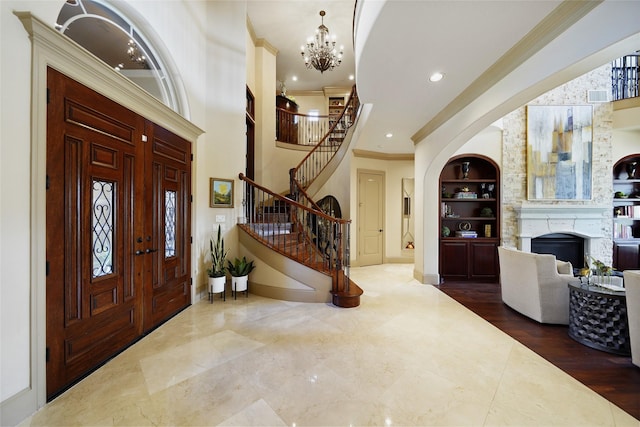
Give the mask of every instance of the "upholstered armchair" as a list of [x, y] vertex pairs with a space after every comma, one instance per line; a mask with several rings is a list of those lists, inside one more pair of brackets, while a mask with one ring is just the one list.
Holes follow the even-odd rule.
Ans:
[[624, 276], [624, 283], [626, 290], [626, 300], [631, 349], [632, 363], [640, 367], [640, 271], [625, 270], [623, 274]]
[[522, 314], [541, 323], [569, 325], [569, 294], [568, 283], [580, 283], [579, 278], [574, 277], [572, 273], [572, 267], [570, 263], [557, 261], [554, 255], [530, 253], [500, 246], [498, 250], [499, 256], [501, 292], [503, 302], [510, 307]]

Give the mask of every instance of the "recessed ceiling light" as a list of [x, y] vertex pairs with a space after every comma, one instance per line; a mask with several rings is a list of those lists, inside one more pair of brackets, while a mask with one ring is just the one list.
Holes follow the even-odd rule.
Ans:
[[429, 81], [433, 82], [437, 82], [443, 79], [444, 78], [444, 74], [440, 72], [435, 72], [429, 77]]
[[389, 132], [389, 134], [388, 132], [385, 136], [388, 138], [390, 138], [394, 135], [393, 134]]
[[349, 80], [354, 80], [354, 78], [355, 78], [353, 74], [352, 74], [350, 75], [349, 76]]
[[297, 81], [298, 80], [297, 76], [293, 76], [292, 79], [293, 81]]

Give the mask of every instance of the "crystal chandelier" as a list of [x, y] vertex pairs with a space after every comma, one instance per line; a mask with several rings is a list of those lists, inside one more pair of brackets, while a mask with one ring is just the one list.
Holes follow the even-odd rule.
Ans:
[[307, 68], [311, 69], [312, 67], [318, 70], [322, 73], [327, 70], [332, 70], [341, 64], [343, 49], [341, 45], [339, 53], [335, 47], [336, 43], [335, 36], [329, 38], [329, 29], [323, 23], [323, 19], [325, 15], [325, 11], [320, 11], [322, 22], [318, 28], [314, 37], [308, 38], [306, 45], [306, 54], [305, 51], [305, 45], [301, 47], [303, 57]]

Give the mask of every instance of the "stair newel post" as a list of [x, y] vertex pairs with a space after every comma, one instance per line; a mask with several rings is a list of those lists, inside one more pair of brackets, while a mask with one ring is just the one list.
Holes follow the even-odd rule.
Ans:
[[297, 186], [295, 182], [296, 169], [292, 167], [289, 171], [290, 183], [290, 194], [292, 199], [296, 201], [298, 201], [299, 200], [298, 195], [298, 191]]
[[345, 280], [345, 289], [348, 293], [350, 285], [349, 277], [350, 273], [350, 220], [344, 223], [345, 230], [344, 249], [343, 260]]
[[327, 249], [330, 266], [330, 268], [339, 271], [339, 265], [337, 253], [336, 248], [338, 241], [337, 236], [336, 221], [333, 219], [327, 221], [329, 230], [328, 229], [328, 234]]
[[335, 263], [337, 271], [342, 269], [342, 233], [340, 221], [337, 219], [333, 219], [332, 230], [335, 230], [335, 234], [334, 239], [332, 242], [332, 254], [335, 253]]
[[268, 217], [266, 211], [267, 197], [267, 193], [261, 190], [260, 191], [260, 203], [257, 210], [258, 210], [260, 218], [261, 218], [260, 222], [262, 227], [270, 227]]
[[241, 181], [243, 182], [244, 192], [243, 191], [244, 196], [242, 202], [242, 213], [246, 219], [247, 223], [253, 223], [252, 212], [251, 208], [253, 196], [253, 190], [246, 181]]

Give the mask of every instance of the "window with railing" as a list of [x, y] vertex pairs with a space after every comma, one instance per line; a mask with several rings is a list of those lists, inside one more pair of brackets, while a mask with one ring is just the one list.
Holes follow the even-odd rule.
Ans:
[[640, 54], [636, 54], [632, 55], [627, 55], [612, 62], [612, 100], [619, 100], [636, 97], [640, 96], [639, 91], [638, 80], [640, 68], [639, 63]]

